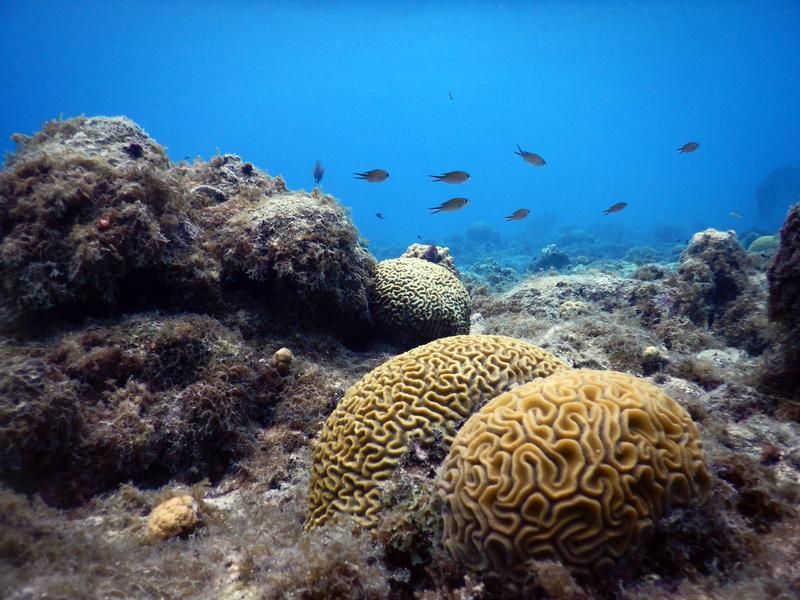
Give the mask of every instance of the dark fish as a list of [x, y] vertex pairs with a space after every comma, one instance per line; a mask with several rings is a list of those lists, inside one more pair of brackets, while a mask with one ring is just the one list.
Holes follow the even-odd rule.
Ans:
[[623, 210], [627, 206], [627, 202], [618, 202], [607, 209], [602, 213], [605, 215]]
[[461, 171], [453, 171], [451, 172], [447, 172], [441, 175], [431, 175], [431, 176], [435, 182], [443, 182], [453, 184], [458, 184], [464, 182], [471, 177], [467, 172]]
[[431, 207], [432, 213], [445, 212], [452, 212], [457, 211], [461, 209], [467, 205], [469, 201], [467, 198], [456, 197], [449, 200], [436, 207]]
[[526, 218], [529, 214], [530, 210], [526, 208], [522, 208], [516, 210], [510, 215], [505, 218], [508, 221], [520, 220]]
[[423, 239], [421, 235], [418, 234], [416, 237], [417, 239], [421, 240]]
[[385, 181], [389, 177], [389, 173], [382, 169], [374, 169], [369, 171], [361, 173], [354, 173], [354, 178], [365, 180], [372, 183]]
[[450, 100], [452, 101], [454, 99], [452, 93], [453, 92], [448, 92]]
[[385, 217], [386, 216], [381, 213], [376, 213], [375, 217], [376, 216], [379, 219], [384, 219]]
[[522, 157], [525, 162], [534, 166], [545, 166], [545, 161], [542, 157], [537, 154], [525, 151], [518, 145], [518, 150], [514, 153]]
[[693, 142], [688, 142], [681, 147], [677, 149], [679, 153], [688, 153], [693, 152], [699, 148], [699, 143], [691, 141]]
[[317, 160], [314, 167], [313, 172], [313, 176], [315, 181], [315, 185], [319, 185], [323, 177], [324, 173], [324, 169], [322, 165], [319, 160]]

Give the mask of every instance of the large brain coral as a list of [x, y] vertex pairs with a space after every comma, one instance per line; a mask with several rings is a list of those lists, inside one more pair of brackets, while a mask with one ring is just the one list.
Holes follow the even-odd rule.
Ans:
[[431, 445], [439, 434], [448, 442], [455, 433], [457, 424], [472, 413], [476, 405], [514, 386], [565, 368], [559, 360], [539, 348], [515, 339], [501, 336], [456, 336], [437, 340], [390, 359], [369, 373], [350, 388], [326, 422], [314, 450], [306, 526], [321, 525], [336, 513], [347, 513], [367, 528], [376, 525], [382, 505], [380, 483], [388, 479], [406, 453], [412, 440]]
[[407, 343], [421, 343], [441, 337], [468, 333], [471, 304], [468, 292], [456, 277], [444, 267], [427, 261], [415, 258], [400, 258], [381, 261], [375, 269], [375, 285], [372, 297], [373, 313], [377, 324], [392, 337]]
[[624, 373], [583, 369], [563, 371], [498, 396], [473, 415], [457, 434], [441, 472], [439, 486], [444, 502], [444, 545], [468, 567], [501, 575], [511, 588], [523, 582], [529, 573], [525, 563], [533, 559], [559, 560], [579, 576], [602, 572], [637, 545], [640, 534], [673, 505], [706, 501], [711, 483], [697, 429], [685, 409], [647, 381]]

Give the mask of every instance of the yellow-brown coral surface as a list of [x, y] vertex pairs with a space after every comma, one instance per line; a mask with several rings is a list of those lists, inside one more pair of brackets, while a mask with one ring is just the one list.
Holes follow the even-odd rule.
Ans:
[[516, 339], [500, 336], [466, 336], [443, 338], [416, 348], [389, 360], [369, 373], [349, 389], [324, 426], [314, 451], [306, 526], [320, 525], [336, 513], [348, 513], [360, 524], [370, 528], [376, 524], [381, 507], [379, 483], [388, 479], [408, 449], [409, 442], [434, 443], [438, 432], [448, 444], [456, 430], [457, 424], [472, 413], [477, 404], [517, 385], [565, 368], [564, 364], [544, 350]]
[[711, 486], [699, 434], [688, 412], [647, 380], [617, 372], [582, 369], [563, 371], [498, 396], [470, 418], [458, 433], [440, 475], [440, 491], [444, 501], [444, 544], [452, 554], [472, 569], [489, 570], [507, 579], [511, 586], [521, 583], [528, 573], [524, 562], [534, 559], [558, 559], [579, 576], [611, 568], [616, 560], [634, 547], [641, 533], [672, 505], [706, 501]]
[[375, 286], [373, 294], [373, 311], [377, 324], [393, 336], [405, 341], [426, 342], [440, 337], [468, 333], [471, 304], [469, 294], [455, 275], [442, 266], [417, 258], [401, 258], [379, 261], [375, 271]]

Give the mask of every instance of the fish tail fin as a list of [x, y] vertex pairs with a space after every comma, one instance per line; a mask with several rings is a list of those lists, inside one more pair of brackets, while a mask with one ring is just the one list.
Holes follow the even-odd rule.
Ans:
[[609, 209], [603, 211], [603, 215], [607, 215], [611, 213], [612, 211]]
[[438, 182], [442, 180], [443, 178], [443, 176], [437, 175], [430, 175], [434, 182]]
[[356, 178], [361, 179], [365, 179], [366, 177], [366, 173], [353, 173], [355, 179]]
[[524, 152], [519, 145], [518, 143], [517, 146], [517, 151], [514, 153], [520, 156], [524, 156], [525, 155]]
[[683, 147], [677, 149], [678, 153], [684, 153], [685, 151]]
[[434, 214], [442, 211], [442, 207], [430, 207], [431, 212], [432, 210], [431, 214]]

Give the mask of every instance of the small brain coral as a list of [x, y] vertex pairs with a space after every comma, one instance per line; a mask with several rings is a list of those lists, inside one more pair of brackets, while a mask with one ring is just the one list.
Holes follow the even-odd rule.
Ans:
[[373, 314], [377, 324], [389, 335], [405, 343], [422, 343], [441, 337], [468, 333], [471, 304], [468, 292], [456, 277], [444, 267], [427, 261], [415, 258], [400, 258], [378, 262], [375, 272], [375, 285], [372, 297]]
[[565, 368], [564, 364], [544, 350], [515, 339], [501, 336], [472, 336], [466, 335], [440, 339], [392, 358], [366, 375], [350, 388], [326, 422], [314, 450], [306, 527], [323, 524], [336, 513], [347, 513], [365, 527], [375, 527], [382, 505], [380, 484], [389, 479], [408, 450], [411, 441], [432, 445], [440, 435], [447, 444], [456, 432], [457, 424], [470, 415], [478, 404], [514, 386]]
[[586, 303], [579, 300], [566, 300], [559, 307], [559, 316], [562, 318], [571, 318], [576, 316], [583, 315], [589, 312], [589, 308]]
[[530, 575], [525, 564], [531, 560], [560, 560], [577, 575], [601, 573], [636, 546], [640, 534], [674, 504], [704, 503], [709, 494], [711, 481], [697, 429], [686, 411], [655, 386], [645, 380], [616, 371], [566, 370], [496, 397], [467, 421], [456, 437], [441, 472], [439, 486], [443, 498], [444, 546], [470, 569], [487, 570], [505, 579], [512, 589]]

